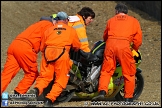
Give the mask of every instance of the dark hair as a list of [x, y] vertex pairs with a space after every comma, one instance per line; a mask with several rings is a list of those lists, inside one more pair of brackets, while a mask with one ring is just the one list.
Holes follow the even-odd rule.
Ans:
[[84, 15], [85, 19], [90, 16], [93, 18], [95, 18], [95, 14], [93, 10], [91, 8], [87, 7], [83, 7], [79, 12], [76, 13], [83, 17]]
[[122, 3], [118, 3], [115, 8], [118, 12], [119, 13], [123, 13], [127, 14], [128, 13], [128, 9], [126, 5]]

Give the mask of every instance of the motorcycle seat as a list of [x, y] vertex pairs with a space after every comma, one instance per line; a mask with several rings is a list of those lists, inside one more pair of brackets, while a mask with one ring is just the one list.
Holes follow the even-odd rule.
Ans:
[[85, 52], [82, 50], [80, 50], [80, 55], [86, 59], [88, 61], [96, 61], [100, 59], [95, 55], [90, 52]]

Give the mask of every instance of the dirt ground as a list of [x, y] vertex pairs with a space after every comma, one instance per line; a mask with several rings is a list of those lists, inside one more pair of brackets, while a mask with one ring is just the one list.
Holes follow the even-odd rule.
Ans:
[[[114, 8], [117, 2], [113, 1], [57, 1], [5, 1], [1, 1], [1, 72], [3, 69], [6, 58], [7, 49], [10, 44], [15, 37], [26, 28], [33, 23], [39, 20], [41, 16], [48, 16], [59, 11], [64, 11], [71, 15], [75, 15], [82, 7], [87, 6], [91, 7], [94, 11], [96, 13], [96, 17], [93, 23], [87, 27], [87, 33], [91, 48], [95, 41], [102, 40], [103, 32], [105, 28], [107, 19], [108, 19], [114, 15]], [[143, 43], [140, 49], [142, 54], [142, 62], [140, 66], [139, 66], [142, 70], [143, 77], [145, 82], [143, 91], [137, 102], [143, 102], [152, 106], [156, 107], [157, 106], [152, 104], [156, 102], [161, 106], [161, 21], [158, 21], [147, 14], [137, 9], [135, 9], [128, 5], [129, 10], [128, 14], [133, 16], [137, 18], [140, 22], [143, 33]], [[85, 102], [91, 102], [83, 100], [72, 99], [72, 101], [56, 105], [56, 107], [83, 107]], [[23, 71], [21, 70], [12, 81], [7, 88], [6, 91], [10, 93], [13, 92], [14, 89], [23, 76]], [[40, 53], [39, 55], [38, 61], [40, 64]]]

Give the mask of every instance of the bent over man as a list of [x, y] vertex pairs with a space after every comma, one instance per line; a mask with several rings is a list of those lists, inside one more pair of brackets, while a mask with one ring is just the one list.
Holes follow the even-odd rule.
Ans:
[[[63, 89], [65, 89], [69, 79], [69, 75], [70, 67], [69, 63], [70, 59], [69, 55], [69, 51], [71, 47], [75, 49], [75, 51], [79, 50], [81, 45], [78, 38], [77, 34], [74, 28], [68, 26], [68, 15], [64, 12], [58, 12], [56, 18], [56, 22], [54, 26], [50, 28], [45, 32], [45, 36], [42, 41], [41, 45], [42, 57], [40, 72], [40, 74], [36, 80], [36, 83], [33, 89], [28, 92], [31, 93], [36, 94], [36, 96], [37, 96], [41, 95], [43, 91], [53, 79], [55, 73], [54, 85], [53, 83], [51, 91], [44, 97], [46, 97], [44, 105], [45, 107], [52, 106], [53, 103], [60, 94], [61, 93]], [[35, 100], [36, 100], [36, 98], [32, 98]]]
[[17, 86], [14, 90], [14, 93], [17, 94], [25, 94], [32, 85], [37, 77], [38, 76], [37, 61], [37, 54], [38, 54], [40, 50], [40, 46], [41, 40], [44, 35], [44, 32], [49, 28], [53, 26], [53, 22], [49, 20], [41, 20], [31, 25], [25, 30], [21, 33], [13, 40], [8, 49], [7, 54], [7, 59], [2, 72], [1, 73], [1, 95], [3, 91], [4, 92], [7, 87], [11, 81], [19, 71], [22, 68], [24, 72], [24, 76]]
[[113, 75], [116, 68], [116, 62], [117, 60], [120, 64], [122, 68], [122, 73], [124, 77], [124, 90], [125, 94], [124, 95], [125, 101], [133, 101], [133, 95], [135, 87], [135, 78], [136, 70], [135, 61], [133, 55], [131, 51], [130, 44], [133, 43], [132, 49], [133, 48], [137, 52], [142, 43], [142, 33], [140, 25], [137, 19], [131, 16], [127, 15], [128, 11], [127, 6], [121, 3], [118, 3], [115, 8], [116, 12], [116, 15], [108, 20], [107, 23], [106, 28], [104, 32], [103, 38], [106, 43], [106, 45], [104, 53], [104, 59], [103, 63], [99, 80], [99, 85], [98, 89], [99, 93], [99, 96], [93, 98], [93, 100], [101, 99], [105, 96], [108, 91], [108, 85], [112, 76]]

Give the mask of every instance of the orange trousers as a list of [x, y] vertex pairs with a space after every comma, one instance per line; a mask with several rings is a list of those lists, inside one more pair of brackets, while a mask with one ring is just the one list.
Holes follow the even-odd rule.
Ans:
[[13, 78], [14, 78], [21, 68], [22, 68], [24, 72], [24, 76], [21, 81], [20, 81], [15, 89], [18, 93], [23, 94], [27, 92], [28, 90], [32, 85], [37, 77], [39, 73], [38, 74], [37, 63], [37, 55], [32, 49], [32, 47], [29, 42], [28, 44], [27, 41], [18, 40], [14, 40], [9, 47], [7, 53], [7, 59], [5, 64], [4, 67], [3, 71], [1, 73], [1, 95], [5, 90]]
[[122, 73], [124, 77], [124, 93], [125, 91], [124, 97], [127, 98], [132, 98], [133, 96], [135, 85], [135, 76], [136, 70], [135, 61], [133, 57], [133, 55], [130, 49], [130, 46], [129, 41], [125, 40], [112, 39], [108, 39], [106, 42], [106, 47], [104, 53], [104, 59], [103, 64], [101, 70], [101, 74], [99, 80], [99, 86], [98, 91], [105, 90], [107, 93], [108, 91], [108, 85], [110, 81], [110, 79], [114, 73], [114, 72], [116, 68], [116, 60], [118, 60], [122, 68]]
[[55, 78], [54, 83], [52, 86], [52, 88], [50, 92], [46, 95], [46, 98], [48, 98], [53, 102], [55, 101], [58, 96], [59, 96], [63, 89], [65, 89], [69, 79], [69, 74], [68, 74], [70, 70], [69, 60], [70, 61], [69, 55], [67, 51], [65, 51], [65, 52], [57, 61], [49, 63], [50, 64], [47, 64], [43, 53], [42, 54], [42, 58], [41, 65], [40, 74], [36, 80], [36, 82], [35, 87], [39, 89], [39, 95], [41, 95], [43, 91], [49, 84], [53, 79], [54, 78], [54, 74], [55, 74]]

